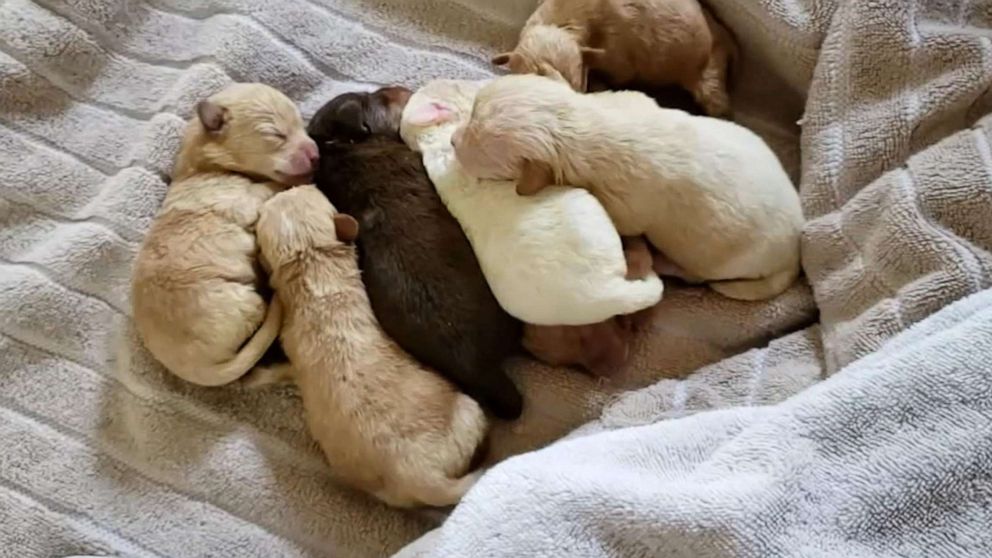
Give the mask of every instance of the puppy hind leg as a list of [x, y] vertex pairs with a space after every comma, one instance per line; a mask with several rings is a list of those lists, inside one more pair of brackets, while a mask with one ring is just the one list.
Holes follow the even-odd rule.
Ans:
[[760, 279], [734, 280], [712, 282], [708, 285], [715, 291], [731, 299], [750, 301], [756, 301], [770, 299], [780, 294], [789, 288], [798, 276], [798, 270], [788, 269]]
[[443, 507], [456, 505], [468, 491], [482, 476], [484, 470], [476, 470], [459, 478], [439, 477], [428, 480], [413, 481], [405, 490], [422, 504], [435, 507]]
[[689, 84], [685, 87], [693, 96], [695, 101], [700, 105], [708, 116], [715, 117], [729, 117], [731, 112], [731, 105], [728, 90], [728, 77], [727, 70], [730, 58], [726, 50], [717, 45], [712, 52], [697, 81], [693, 84]]
[[267, 385], [288, 383], [292, 381], [292, 377], [293, 369], [289, 362], [281, 362], [270, 364], [257, 366], [242, 378], [241, 382], [244, 387], [250, 389], [256, 389]]
[[703, 279], [691, 273], [676, 263], [669, 259], [664, 254], [658, 253], [653, 254], [652, 268], [660, 277], [673, 277], [681, 280], [689, 284], [699, 284], [705, 282]]

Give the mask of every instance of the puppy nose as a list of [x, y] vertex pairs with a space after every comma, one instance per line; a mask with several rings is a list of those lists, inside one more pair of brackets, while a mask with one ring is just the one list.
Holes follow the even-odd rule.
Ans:
[[305, 156], [309, 162], [311, 166], [315, 168], [319, 160], [319, 151], [317, 146], [315, 142], [311, 139], [306, 142], [303, 147], [303, 151]]

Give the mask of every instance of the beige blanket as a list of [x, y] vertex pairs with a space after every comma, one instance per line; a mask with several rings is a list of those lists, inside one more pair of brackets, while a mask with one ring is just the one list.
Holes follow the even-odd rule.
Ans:
[[[237, 386], [209, 389], [189, 386], [165, 374], [136, 343], [129, 321], [129, 263], [164, 193], [182, 123], [196, 100], [234, 80], [267, 82], [299, 100], [307, 116], [336, 93], [383, 83], [418, 84], [436, 77], [479, 78], [490, 74], [487, 56], [513, 44], [517, 28], [531, 8], [528, 1], [445, 0], [3, 0], [0, 4], [0, 436], [0, 547], [30, 557], [102, 552], [124, 556], [291, 555], [380, 556], [396, 550], [433, 526], [428, 517], [392, 510], [334, 486], [302, 423], [299, 402], [291, 389], [248, 393]], [[992, 51], [984, 31], [990, 11], [974, 2], [961, 9], [948, 3], [712, 0], [719, 14], [738, 33], [745, 55], [736, 86], [737, 119], [767, 137], [800, 182], [809, 224], [803, 260], [816, 292], [800, 284], [775, 301], [756, 305], [727, 301], [700, 289], [668, 289], [649, 332], [640, 339], [629, 373], [613, 385], [601, 385], [580, 374], [520, 361], [514, 375], [526, 391], [527, 411], [517, 427], [497, 426], [494, 447], [498, 457], [541, 447], [598, 415], [623, 390], [654, 384], [609, 406], [603, 421], [651, 421], [705, 408], [775, 404], [880, 346], [884, 340], [953, 300], [989, 285], [992, 229], [987, 126], [974, 124], [990, 105]], [[769, 346], [690, 373], [778, 337]]]

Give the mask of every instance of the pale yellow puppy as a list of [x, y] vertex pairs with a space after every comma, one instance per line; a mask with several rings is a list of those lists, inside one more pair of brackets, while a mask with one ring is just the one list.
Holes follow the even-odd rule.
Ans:
[[694, 282], [707, 282], [712, 289], [731, 298], [753, 301], [774, 297], [788, 288], [800, 274], [800, 238], [804, 220], [798, 193], [775, 154], [759, 136], [733, 122], [662, 108], [641, 92], [577, 93], [562, 82], [534, 75], [513, 75], [494, 79], [478, 92], [470, 119], [451, 135], [456, 156], [466, 173], [485, 178], [517, 179], [517, 193], [531, 195], [552, 182], [586, 188], [602, 203], [621, 236], [644, 236], [667, 260], [664, 272]]
[[188, 122], [169, 191], [136, 259], [133, 277], [133, 315], [138, 332], [152, 355], [174, 374], [193, 383], [210, 386], [233, 382], [254, 366], [277, 336], [282, 311], [275, 300], [269, 307], [257, 288], [263, 284], [258, 273], [254, 229], [262, 203], [288, 186], [308, 182], [317, 162], [317, 146], [306, 134], [298, 109], [285, 95], [263, 84], [235, 84], [199, 103], [196, 116]]
[[723, 116], [731, 112], [727, 87], [728, 69], [737, 53], [736, 43], [728, 30], [696, 0], [544, 0], [524, 25], [515, 50], [494, 56], [493, 64], [508, 66], [513, 73], [529, 73], [563, 79], [578, 91], [587, 91], [587, 70], [596, 70], [604, 74], [615, 87], [639, 86], [656, 87], [678, 85], [691, 93], [702, 108], [711, 116]]
[[291, 374], [300, 390], [310, 430], [320, 444], [335, 476], [344, 483], [369, 493], [389, 505], [400, 507], [455, 505], [481, 474], [468, 471], [487, 433], [487, 420], [478, 404], [439, 375], [417, 363], [383, 332], [373, 313], [360, 276], [354, 246], [349, 243], [358, 235], [358, 223], [349, 216], [338, 214], [316, 187], [307, 185], [277, 195], [264, 206], [258, 225], [258, 238], [264, 265], [271, 270], [270, 281], [286, 311], [280, 339], [291, 364]]

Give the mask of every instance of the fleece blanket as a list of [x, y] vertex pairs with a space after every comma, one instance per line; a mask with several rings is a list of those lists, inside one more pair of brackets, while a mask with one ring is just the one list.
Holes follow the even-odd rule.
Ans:
[[[541, 448], [581, 426], [575, 439], [495, 466], [444, 527], [417, 541], [409, 552], [443, 555], [529, 555], [536, 525], [556, 531], [550, 546], [576, 549], [569, 555], [755, 555], [823, 555], [845, 534], [881, 555], [911, 555], [942, 537], [931, 556], [978, 555], [983, 533], [967, 526], [988, 522], [987, 439], [989, 410], [973, 397], [990, 391], [979, 301], [890, 341], [944, 306], [989, 286], [992, 234], [989, 145], [992, 63], [987, 31], [991, 10], [979, 2], [712, 0], [713, 8], [738, 36], [744, 56], [734, 75], [735, 118], [769, 140], [800, 185], [809, 224], [803, 247], [808, 279], [773, 301], [751, 304], [725, 300], [705, 289], [669, 287], [649, 329], [639, 337], [628, 372], [610, 384], [520, 358], [512, 372], [527, 397], [525, 416], [515, 425], [497, 424], [493, 436], [493, 461]], [[149, 0], [0, 0], [0, 441], [0, 548], [20, 556], [380, 556], [392, 554], [435, 526], [434, 516], [391, 510], [333, 484], [302, 422], [300, 403], [292, 389], [199, 388], [170, 377], [142, 349], [129, 322], [128, 280], [132, 258], [165, 192], [182, 125], [195, 101], [233, 81], [265, 81], [295, 98], [306, 116], [335, 94], [392, 82], [412, 87], [438, 77], [477, 79], [493, 75], [486, 58], [510, 46], [535, 0]], [[545, 492], [541, 508], [524, 492], [553, 475]], [[693, 503], [682, 507], [665, 497], [677, 488]], [[935, 336], [955, 324], [958, 337]], [[587, 469], [567, 468], [588, 456]]]

